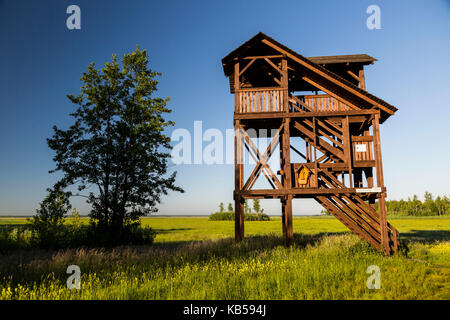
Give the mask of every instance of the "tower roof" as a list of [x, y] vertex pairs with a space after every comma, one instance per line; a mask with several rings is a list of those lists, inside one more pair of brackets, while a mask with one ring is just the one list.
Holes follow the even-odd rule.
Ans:
[[[322, 65], [341, 63], [351, 63], [370, 64], [377, 60], [365, 54], [339, 56], [305, 57], [263, 33], [260, 32], [232, 51], [222, 59], [222, 63], [224, 72], [227, 77], [232, 77], [234, 69], [234, 61], [245, 57], [267, 55], [282, 55], [286, 57], [296, 73], [305, 74], [312, 78], [319, 85], [334, 93], [344, 96], [363, 109], [368, 109], [375, 108], [381, 110], [381, 117], [383, 121], [395, 113], [398, 109], [388, 103], [329, 70]], [[292, 88], [290, 83], [290, 89], [296, 92], [296, 87]]]

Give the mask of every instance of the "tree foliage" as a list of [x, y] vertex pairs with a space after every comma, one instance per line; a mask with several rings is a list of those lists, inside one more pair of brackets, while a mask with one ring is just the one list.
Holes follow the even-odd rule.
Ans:
[[59, 242], [64, 236], [65, 230], [64, 226], [65, 216], [71, 208], [69, 200], [69, 193], [59, 191], [49, 190], [50, 192], [40, 204], [40, 208], [36, 210], [36, 215], [32, 217], [30, 221], [33, 230], [35, 231], [38, 245], [42, 247], [47, 247], [52, 246]]
[[261, 208], [260, 201], [259, 199], [254, 199], [253, 202], [253, 209], [255, 213], [263, 213], [264, 209]]
[[75, 121], [67, 131], [54, 126], [54, 135], [47, 140], [49, 147], [56, 152], [54, 159], [57, 168], [49, 172], [63, 172], [63, 178], [55, 185], [55, 189], [62, 189], [75, 184], [80, 192], [84, 190], [88, 193], [88, 203], [92, 204], [91, 219], [96, 225], [114, 230], [118, 237], [124, 225], [137, 223], [141, 216], [157, 211], [156, 205], [161, 202], [161, 196], [172, 190], [183, 192], [181, 188], [175, 185], [176, 172], [168, 174], [168, 162], [170, 146], [170, 138], [164, 134], [165, 129], [175, 123], [165, 120], [165, 115], [172, 111], [166, 106], [169, 99], [154, 97], [158, 82], [156, 77], [161, 75], [148, 67], [148, 53], [138, 47], [134, 52], [123, 55], [121, 66], [115, 56], [99, 70], [91, 63], [80, 79], [84, 83], [78, 96], [68, 95], [68, 99], [78, 107], [71, 115]]
[[400, 200], [394, 200], [386, 201], [386, 207], [388, 214], [398, 215], [419, 216], [428, 216], [439, 215], [437, 216], [448, 214], [450, 213], [450, 198], [446, 196], [438, 196], [434, 199], [432, 194], [425, 191], [423, 203], [415, 194], [412, 198], [410, 197], [406, 201], [402, 199]]

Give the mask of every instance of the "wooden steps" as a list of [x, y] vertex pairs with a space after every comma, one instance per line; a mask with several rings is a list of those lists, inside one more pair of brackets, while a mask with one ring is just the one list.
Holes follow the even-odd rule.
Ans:
[[[316, 196], [315, 199], [329, 212], [333, 215], [353, 232], [366, 241], [378, 250], [389, 255], [398, 250], [398, 231], [388, 221], [386, 226], [388, 235], [388, 243], [385, 245], [382, 240], [382, 226], [379, 213], [371, 206], [367, 203], [357, 194], [352, 194], [332, 194], [325, 196]], [[342, 183], [331, 173], [326, 171], [321, 171], [321, 186], [325, 188], [331, 188], [342, 187]]]

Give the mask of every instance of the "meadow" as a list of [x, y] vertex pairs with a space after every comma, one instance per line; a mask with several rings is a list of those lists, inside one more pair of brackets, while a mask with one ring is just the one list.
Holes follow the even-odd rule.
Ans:
[[[388, 219], [400, 231], [403, 248], [401, 252], [391, 257], [384, 257], [351, 233], [333, 217], [294, 217], [295, 246], [287, 249], [281, 236], [281, 220], [274, 217], [271, 221], [245, 221], [246, 240], [239, 244], [234, 243], [234, 223], [230, 221], [210, 221], [206, 218], [192, 217], [154, 217], [142, 219], [142, 224], [151, 226], [157, 233], [154, 244], [150, 246], [130, 246], [111, 249], [72, 249], [55, 251], [37, 250], [18, 250], [0, 255], [0, 299], [450, 299], [450, 217], [395, 217]], [[70, 290], [66, 288], [67, 265], [77, 264], [81, 270], [81, 290]], [[368, 289], [366, 283], [368, 276], [366, 270], [369, 265], [378, 265], [381, 271], [381, 289]], [[0, 218], [0, 223], [3, 227], [24, 224], [26, 219]]]

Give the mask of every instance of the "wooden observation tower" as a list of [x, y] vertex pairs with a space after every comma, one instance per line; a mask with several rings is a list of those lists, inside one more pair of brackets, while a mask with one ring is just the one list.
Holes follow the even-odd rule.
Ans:
[[[234, 125], [235, 129], [235, 239], [240, 242], [244, 236], [244, 203], [246, 199], [263, 198], [280, 199], [282, 208], [282, 229], [288, 245], [293, 245], [292, 199], [297, 198], [313, 198], [353, 232], [380, 251], [388, 255], [398, 248], [398, 231], [387, 221], [385, 206], [386, 189], [384, 185], [380, 139], [380, 124], [397, 111], [395, 107], [366, 91], [363, 67], [377, 60], [365, 54], [315, 57], [304, 57], [260, 32], [222, 59], [224, 73], [229, 79], [231, 93], [235, 95]], [[260, 151], [255, 140], [259, 136], [260, 128], [274, 132], [269, 143]], [[244, 178], [244, 163], [245, 149], [256, 164], [253, 170]], [[273, 169], [269, 160], [278, 149], [280, 154], [279, 170]], [[255, 184], [259, 176], [268, 180], [268, 188], [256, 188]], [[256, 134], [249, 134], [251, 128]], [[377, 201], [379, 210], [375, 210]]]

